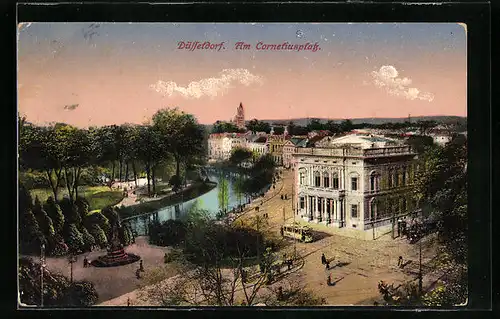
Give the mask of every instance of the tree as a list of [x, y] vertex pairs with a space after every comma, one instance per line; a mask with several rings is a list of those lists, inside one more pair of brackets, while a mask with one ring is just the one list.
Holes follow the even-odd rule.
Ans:
[[176, 191], [180, 189], [182, 185], [182, 181], [181, 177], [177, 175], [172, 175], [169, 181], [169, 184], [172, 186], [174, 191]]
[[251, 159], [253, 155], [252, 151], [246, 148], [234, 148], [231, 153], [229, 160], [230, 163], [238, 167], [240, 167], [242, 163]]
[[254, 133], [260, 132], [264, 132], [268, 134], [269, 134], [271, 130], [271, 125], [270, 127], [269, 123], [260, 121], [256, 119], [253, 119], [247, 123], [246, 128]]
[[[84, 224], [89, 230], [92, 229], [93, 224], [94, 225], [98, 225], [100, 229], [104, 231], [106, 235], [111, 229], [111, 225], [108, 218], [104, 216], [101, 209], [101, 212], [97, 212], [95, 212], [91, 214], [86, 216], [84, 220]], [[91, 231], [91, 234], [96, 238], [95, 233]], [[110, 214], [109, 211], [108, 214]]]
[[406, 142], [405, 141], [406, 144], [411, 146], [413, 150], [414, 150], [419, 154], [421, 154], [430, 147], [432, 147], [434, 144], [432, 137], [426, 136], [410, 136]]
[[91, 162], [92, 144], [91, 136], [87, 130], [79, 129], [65, 124], [55, 125], [55, 134], [62, 150], [62, 163], [65, 181], [69, 196], [70, 202], [74, 202], [78, 196], [78, 188], [83, 167], [89, 166], [90, 162]]
[[218, 196], [219, 207], [220, 211], [224, 213], [228, 209], [229, 201], [229, 183], [228, 179], [222, 173], [219, 177], [218, 182], [218, 192], [217, 196]]
[[419, 129], [421, 135], [427, 135], [430, 129], [436, 126], [437, 126], [438, 123], [435, 121], [418, 120], [416, 124]]
[[427, 150], [421, 158], [419, 164], [420, 168], [416, 178], [415, 187], [415, 196], [424, 215], [430, 217], [437, 222], [438, 238], [444, 248], [438, 254], [449, 257], [449, 262], [454, 264], [456, 269], [462, 269], [462, 271], [447, 279], [448, 291], [453, 291], [457, 299], [465, 300], [467, 287], [466, 267], [468, 246], [467, 225], [468, 216], [467, 211], [467, 143], [463, 137], [455, 137], [445, 148], [432, 148]]
[[74, 224], [79, 225], [82, 221], [82, 219], [78, 210], [78, 207], [68, 198], [64, 198], [64, 199], [60, 201], [60, 205], [64, 218], [65, 224]]
[[38, 197], [35, 197], [35, 200], [33, 209], [33, 213], [36, 218], [39, 225], [41, 231], [44, 235], [47, 238], [51, 237], [55, 235], [55, 231], [52, 220], [48, 215], [42, 206], [42, 205]]
[[239, 128], [233, 123], [221, 121], [217, 121], [213, 126], [212, 129], [212, 133], [237, 133], [241, 131], [240, 128]]
[[148, 195], [151, 196], [151, 180], [153, 180], [153, 193], [155, 190], [154, 175], [155, 169], [159, 162], [164, 158], [168, 142], [167, 137], [163, 135], [163, 133], [159, 131], [157, 127], [147, 126], [140, 126], [138, 129], [138, 150], [137, 148], [139, 159], [143, 162], [145, 166], [148, 190]]
[[319, 119], [312, 119], [307, 125], [306, 127], [309, 132], [322, 130], [326, 129], [325, 125], [322, 124]]
[[31, 196], [28, 190], [21, 184], [19, 187], [19, 227], [19, 237], [20, 251], [27, 252], [39, 251], [41, 244], [46, 242], [45, 237], [33, 212], [34, 206]]
[[86, 251], [91, 251], [93, 246], [97, 245], [96, 244], [96, 241], [92, 234], [88, 231], [86, 227], [82, 226], [79, 229], [82, 235], [83, 243], [83, 250]]
[[280, 135], [284, 134], [285, 128], [282, 126], [277, 126], [273, 128], [274, 134], [275, 135]]
[[35, 126], [26, 122], [20, 127], [19, 146], [19, 152], [20, 166], [23, 168], [30, 168], [36, 170], [43, 171], [46, 175], [48, 185], [51, 187], [56, 201], [58, 200], [58, 192], [62, 176], [63, 164], [63, 156], [61, 144], [56, 133], [55, 127], [41, 127]]
[[119, 220], [119, 215], [117, 212], [115, 207], [111, 207], [109, 206], [107, 207], [106, 207], [101, 210], [101, 214], [105, 217], [108, 225], [111, 226], [116, 224]]
[[82, 233], [79, 231], [77, 225], [73, 223], [66, 225], [66, 234], [65, 239], [70, 251], [73, 253], [78, 253], [82, 251], [84, 249], [85, 245]]
[[[239, 256], [228, 256], [223, 245], [213, 236], [206, 236], [203, 245], [199, 245], [202, 236], [198, 233], [192, 233], [197, 237], [187, 237], [187, 241], [199, 238], [196, 242], [197, 254], [196, 263], [189, 262], [180, 255], [177, 263], [182, 276], [175, 277], [170, 285], [164, 285], [160, 283], [154, 283], [152, 287], [146, 291], [147, 296], [158, 301], [164, 306], [179, 305], [205, 305], [228, 306], [237, 305], [237, 290], [242, 288], [241, 277], [245, 255], [243, 250], [239, 250]], [[263, 274], [255, 273], [257, 284], [249, 283], [245, 286], [247, 298], [253, 302], [256, 298], [258, 291], [265, 286], [267, 272]]]
[[326, 123], [325, 128], [328, 130], [333, 134], [338, 134], [342, 132], [341, 126], [333, 121], [334, 120], [330, 120]]
[[86, 217], [89, 212], [89, 210], [90, 206], [87, 200], [83, 198], [77, 198], [75, 202], [75, 206], [77, 207], [78, 214], [79, 214], [82, 220]]
[[176, 175], [181, 177], [180, 170], [181, 164], [187, 164], [193, 157], [204, 158], [205, 154], [205, 130], [192, 115], [183, 112], [176, 108], [174, 109], [166, 109], [160, 110], [152, 116], [153, 126], [161, 135], [172, 154], [176, 163]]
[[106, 247], [108, 243], [106, 235], [103, 229], [97, 224], [92, 224], [88, 230], [88, 231], [93, 237], [95, 241], [95, 244], [102, 248]]
[[65, 297], [63, 303], [68, 306], [85, 307], [89, 307], [95, 304], [98, 300], [98, 294], [92, 282], [80, 281], [72, 283], [67, 291], [66, 290]]
[[271, 293], [267, 297], [264, 302], [268, 306], [318, 306], [323, 305], [327, 302], [324, 298], [315, 296], [313, 292], [305, 288], [305, 286], [297, 282], [292, 281], [288, 280], [284, 280], [278, 288], [270, 287]]
[[353, 130], [354, 128], [352, 121], [350, 119], [346, 119], [340, 123], [340, 128], [341, 132], [349, 132]]
[[[94, 305], [98, 299], [98, 295], [92, 283], [83, 281], [71, 283], [68, 278], [60, 274], [52, 273], [48, 270], [44, 268], [44, 292], [43, 296], [44, 306], [54, 307], [55, 306], [69, 306], [86, 307]], [[26, 305], [40, 305], [41, 299], [40, 264], [28, 258], [19, 258], [19, 281], [20, 301]]]

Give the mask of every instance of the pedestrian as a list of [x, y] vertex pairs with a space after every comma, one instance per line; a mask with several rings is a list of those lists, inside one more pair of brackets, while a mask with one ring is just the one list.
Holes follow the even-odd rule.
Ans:
[[281, 200], [285, 199], [284, 198], [282, 193], [280, 197], [281, 197]]
[[289, 269], [290, 271], [292, 264], [292, 259], [291, 258], [287, 260], [288, 271]]
[[140, 269], [137, 269], [136, 272], [136, 278], [139, 279], [141, 278], [140, 271], [141, 273]]
[[281, 286], [279, 288], [278, 286], [277, 298], [279, 301], [283, 299], [283, 290]]
[[324, 253], [322, 253], [321, 260], [321, 261], [324, 266], [327, 262], [327, 261], [326, 257]]
[[127, 301], [127, 306], [130, 306], [130, 299], [128, 296]]
[[140, 261], [140, 265], [139, 268], [140, 266], [139, 270], [142, 272], [144, 272], [143, 262], [142, 258]]
[[287, 194], [285, 194], [285, 200], [287, 200]]
[[280, 229], [280, 233], [283, 238], [284, 236], [284, 230], [282, 226]]
[[330, 273], [327, 278], [327, 284], [328, 286], [332, 286], [331, 275]]
[[398, 261], [398, 266], [401, 267], [402, 267], [403, 263], [403, 257], [401, 256], [399, 256]]

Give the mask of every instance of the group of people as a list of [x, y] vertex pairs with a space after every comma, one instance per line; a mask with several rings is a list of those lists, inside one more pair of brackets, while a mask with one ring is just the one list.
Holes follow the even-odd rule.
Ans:
[[91, 266], [91, 264], [89, 260], [88, 261], [87, 256], [85, 256], [83, 262], [83, 267], [86, 268]]
[[287, 200], [288, 199], [287, 194], [283, 194], [285, 195], [281, 194], [281, 200]]

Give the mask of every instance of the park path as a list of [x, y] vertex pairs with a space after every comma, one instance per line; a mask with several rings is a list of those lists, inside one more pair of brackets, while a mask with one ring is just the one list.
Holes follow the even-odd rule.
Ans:
[[[138, 262], [123, 266], [106, 268], [94, 267], [83, 268], [83, 260], [86, 255], [90, 261], [102, 255], [104, 255], [108, 252], [105, 249], [101, 250], [96, 250], [90, 253], [82, 254], [77, 256], [77, 260], [73, 265], [73, 281], [87, 280], [93, 283], [99, 295], [98, 303], [115, 298], [135, 290], [142, 284], [141, 280], [136, 278], [135, 273], [139, 266]], [[151, 245], [148, 242], [147, 237], [141, 236], [136, 238], [136, 242], [130, 245], [125, 248], [126, 252], [132, 253], [140, 256], [146, 269], [159, 266], [164, 264], [164, 254], [170, 251], [170, 248]], [[67, 257], [47, 257], [46, 262], [48, 271], [59, 273], [70, 278], [71, 270]], [[175, 270], [168, 267], [165, 268], [165, 276], [171, 276], [175, 275]], [[39, 262], [39, 257], [33, 257], [34, 261]]]

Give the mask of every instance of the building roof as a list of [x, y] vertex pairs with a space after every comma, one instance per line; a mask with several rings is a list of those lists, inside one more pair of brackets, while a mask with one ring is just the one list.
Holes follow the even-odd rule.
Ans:
[[317, 135], [315, 136], [311, 137], [313, 138], [308, 139], [307, 143], [307, 147], [309, 147], [313, 146], [318, 142], [324, 138], [324, 136]]
[[293, 143], [293, 145], [300, 147], [305, 147], [307, 143], [307, 138], [297, 137], [292, 137], [290, 140], [291, 143]]
[[330, 137], [325, 137], [317, 146], [325, 148], [334, 148], [339, 147], [343, 145], [349, 145], [359, 147], [363, 149], [374, 148], [381, 148], [394, 145], [399, 144], [397, 140], [391, 139], [381, 136], [372, 136], [374, 135], [367, 136], [363, 134], [349, 134], [344, 136], [334, 138]]
[[253, 141], [256, 143], [266, 143], [267, 141], [267, 137], [263, 136], [259, 136]]

